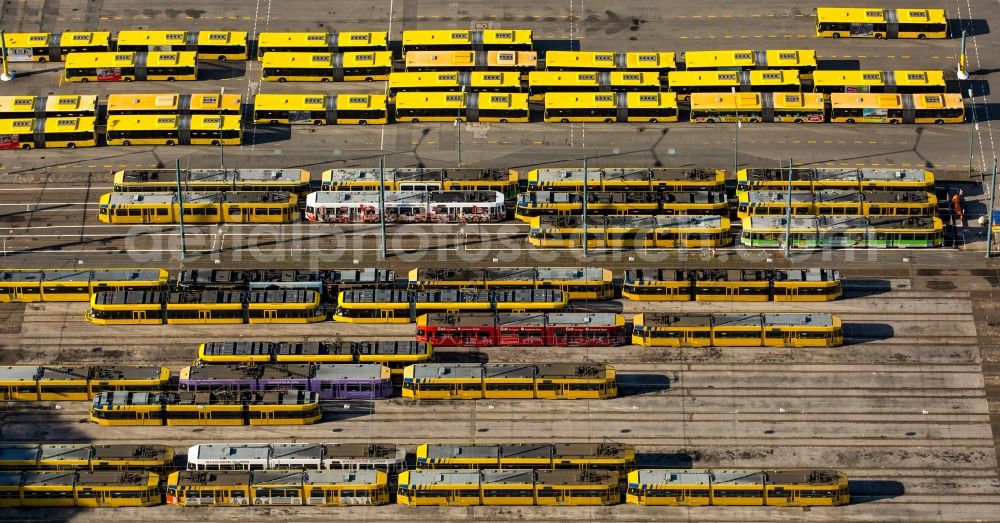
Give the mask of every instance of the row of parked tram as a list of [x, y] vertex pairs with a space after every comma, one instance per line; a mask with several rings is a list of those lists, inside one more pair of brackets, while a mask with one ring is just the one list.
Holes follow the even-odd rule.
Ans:
[[233, 507], [268, 505], [287, 506], [334, 506], [399, 504], [444, 506], [497, 505], [612, 505], [624, 502], [639, 505], [837, 506], [851, 502], [847, 474], [829, 469], [734, 470], [641, 468], [632, 445], [617, 443], [512, 442], [506, 443], [419, 443], [411, 455], [404, 446], [389, 442], [356, 444], [344, 443], [253, 443], [221, 442], [196, 444], [183, 453], [162, 444], [0, 444], [0, 507], [34, 506], [137, 507], [159, 505]]

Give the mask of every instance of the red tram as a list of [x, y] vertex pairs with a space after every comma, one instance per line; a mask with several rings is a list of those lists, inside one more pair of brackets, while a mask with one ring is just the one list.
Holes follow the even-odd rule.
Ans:
[[631, 343], [623, 315], [611, 313], [473, 313], [469, 314], [431, 313], [417, 317], [417, 340], [431, 343], [437, 347], [529, 346], [557, 346], [562, 347], [585, 346], [618, 346]]

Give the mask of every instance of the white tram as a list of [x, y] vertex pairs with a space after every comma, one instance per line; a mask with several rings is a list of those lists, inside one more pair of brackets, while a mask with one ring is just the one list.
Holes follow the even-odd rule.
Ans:
[[[450, 223], [473, 222], [499, 222], [506, 218], [505, 200], [502, 193], [495, 191], [385, 191], [385, 222], [406, 223]], [[379, 212], [379, 191], [322, 191], [309, 194], [306, 201], [305, 220], [313, 222], [340, 223], [378, 223], [380, 219]]]

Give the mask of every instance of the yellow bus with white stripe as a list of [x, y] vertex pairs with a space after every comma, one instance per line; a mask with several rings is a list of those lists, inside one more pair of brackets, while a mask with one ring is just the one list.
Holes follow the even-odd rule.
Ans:
[[846, 37], [867, 37], [879, 39], [888, 38], [948, 38], [948, 23], [944, 9], [909, 8], [819, 7], [816, 10], [816, 36], [837, 38]]

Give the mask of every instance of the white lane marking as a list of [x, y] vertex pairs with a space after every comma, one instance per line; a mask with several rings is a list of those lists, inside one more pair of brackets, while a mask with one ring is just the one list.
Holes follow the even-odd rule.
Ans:
[[[254, 57], [250, 57], [247, 62], [245, 73], [247, 77], [246, 101], [249, 103], [252, 95], [251, 91], [252, 79], [252, 66], [255, 61]], [[255, 10], [253, 25], [249, 36], [249, 40], [256, 40], [258, 35], [257, 31], [260, 3], [261, 0], [257, 0]], [[250, 129], [250, 142], [251, 150], [253, 150], [255, 144], [256, 124], [257, 123], [253, 122]], [[240, 145], [241, 149], [245, 146], [241, 143]]]
[[[982, 107], [984, 111], [985, 121], [986, 128], [990, 143], [991, 157], [996, 159], [996, 150], [993, 138], [991, 120], [989, 113], [989, 105], [987, 101], [985, 93], [981, 96], [982, 100]], [[987, 166], [987, 157], [985, 152], [984, 143], [981, 130], [979, 138], [981, 152], [980, 156], [981, 168], [981, 172], [986, 172]], [[981, 70], [981, 63], [977, 40], [977, 36], [973, 35], [970, 39], [973, 47], [976, 63], [976, 70]], [[971, 23], [973, 17], [970, 0], [966, 0], [968, 12], [968, 19]], [[960, 26], [961, 24], [961, 4], [956, 0], [958, 7]]]
[[[391, 41], [394, 3], [394, 0], [390, 0], [389, 3], [388, 26], [387, 31], [387, 43], [390, 39]], [[384, 153], [385, 133], [386, 126], [382, 125], [380, 131], [380, 152]], [[384, 83], [384, 93], [388, 101], [388, 81], [388, 79]], [[387, 103], [387, 111], [388, 109], [388, 102]]]

